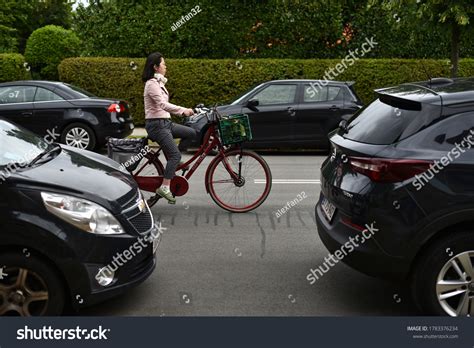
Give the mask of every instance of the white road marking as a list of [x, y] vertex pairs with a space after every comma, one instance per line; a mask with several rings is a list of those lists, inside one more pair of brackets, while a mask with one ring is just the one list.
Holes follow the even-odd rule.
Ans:
[[[273, 179], [271, 184], [320, 184], [321, 182], [320, 180], [304, 179]], [[256, 184], [265, 184], [267, 180], [261, 179], [255, 179], [254, 182]]]

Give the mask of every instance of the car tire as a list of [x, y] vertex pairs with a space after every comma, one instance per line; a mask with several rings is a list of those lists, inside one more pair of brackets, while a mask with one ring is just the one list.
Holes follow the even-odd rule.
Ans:
[[465, 316], [474, 314], [474, 301], [470, 297], [474, 296], [474, 270], [473, 266], [474, 256], [474, 232], [466, 231], [460, 231], [433, 244], [421, 257], [413, 273], [412, 288], [414, 299], [424, 314], [433, 315]]
[[62, 314], [64, 309], [66, 296], [63, 284], [56, 272], [52, 267], [39, 258], [24, 249], [27, 253], [2, 253], [0, 256], [0, 276], [0, 315], [33, 316], [57, 316]]
[[97, 140], [94, 131], [88, 126], [82, 123], [72, 123], [64, 128], [61, 135], [61, 143], [78, 148], [88, 150], [94, 150], [97, 144]]

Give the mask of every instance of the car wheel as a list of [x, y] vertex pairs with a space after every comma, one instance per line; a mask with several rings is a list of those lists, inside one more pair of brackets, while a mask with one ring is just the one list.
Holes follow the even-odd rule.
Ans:
[[94, 133], [92, 129], [86, 125], [81, 123], [74, 123], [67, 126], [63, 131], [61, 137], [61, 142], [67, 145], [75, 147], [80, 149], [93, 150], [96, 146], [96, 138]]
[[435, 315], [464, 316], [474, 316], [474, 232], [468, 232], [466, 231], [457, 233], [436, 243], [423, 255], [414, 272], [413, 287], [413, 292], [415, 300], [426, 314]]
[[65, 302], [65, 291], [62, 283], [54, 270], [40, 259], [31, 254], [27, 257], [26, 255], [17, 253], [6, 253], [0, 255], [0, 316], [56, 316], [62, 314]]

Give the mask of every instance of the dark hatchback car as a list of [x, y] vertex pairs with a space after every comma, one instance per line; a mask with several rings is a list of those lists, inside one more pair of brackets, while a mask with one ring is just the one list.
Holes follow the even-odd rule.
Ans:
[[15, 82], [0, 83], [0, 116], [16, 123], [34, 132], [42, 137], [48, 135], [55, 138], [54, 141], [82, 149], [92, 150], [104, 146], [107, 137], [123, 138], [131, 134], [134, 127], [127, 102], [120, 100], [99, 98], [86, 91], [66, 83], [46, 81], [13, 81]]
[[[362, 103], [353, 89], [353, 82], [347, 82], [312, 80], [276, 80], [263, 83], [239, 97], [230, 104], [218, 107], [219, 112], [225, 115], [244, 113], [249, 115], [254, 140], [246, 143], [247, 148], [298, 148], [329, 149], [328, 133], [336, 129], [342, 118], [348, 118], [361, 108]], [[196, 141], [193, 146], [200, 145]]]
[[[344, 262], [365, 273], [376, 276], [409, 280], [416, 302], [426, 314], [459, 316], [474, 314], [474, 137], [474, 79], [439, 79], [423, 82], [403, 84], [395, 87], [377, 90], [378, 98], [331, 135], [331, 153], [321, 167], [321, 195], [316, 207], [317, 224], [320, 237], [331, 253], [338, 251]], [[317, 269], [308, 278], [308, 280], [320, 275]], [[354, 240], [359, 246], [351, 245]]]
[[63, 145], [50, 144], [34, 134], [0, 118], [0, 315], [18, 316], [59, 315], [66, 308], [80, 309], [121, 293], [126, 289], [145, 280], [153, 272], [156, 263], [155, 254], [161, 235], [154, 222], [153, 217], [131, 176], [121, 171], [117, 163], [103, 156], [87, 151]]

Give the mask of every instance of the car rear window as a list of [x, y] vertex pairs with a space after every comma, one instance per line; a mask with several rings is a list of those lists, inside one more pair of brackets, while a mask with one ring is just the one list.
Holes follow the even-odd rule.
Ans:
[[405, 108], [403, 104], [399, 105], [394, 104], [390, 105], [378, 99], [367, 106], [363, 108], [350, 119], [345, 130], [341, 130], [343, 137], [354, 141], [371, 144], [384, 145], [392, 144], [408, 137], [416, 133], [430, 125], [436, 118], [439, 118], [441, 111], [440, 107], [427, 104], [420, 104], [422, 110], [413, 110], [414, 108]]
[[68, 87], [75, 92], [76, 92], [76, 97], [79, 98], [92, 98], [96, 97], [95, 95], [76, 86], [65, 83], [63, 84]]

